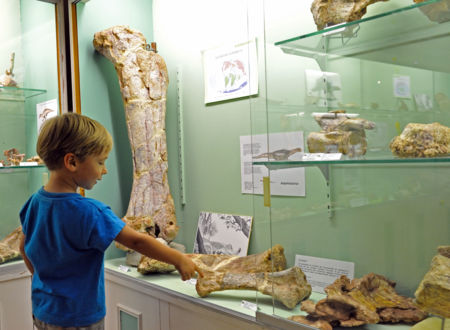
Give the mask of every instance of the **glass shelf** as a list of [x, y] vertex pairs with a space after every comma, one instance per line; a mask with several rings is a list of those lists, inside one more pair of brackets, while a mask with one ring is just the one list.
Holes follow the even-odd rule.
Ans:
[[20, 169], [24, 169], [41, 168], [45, 168], [45, 165], [28, 165], [26, 166], [0, 166], [0, 171], [12, 171]]
[[13, 87], [0, 87], [0, 100], [15, 100], [22, 101], [28, 98], [43, 94], [47, 92], [46, 90], [38, 89], [23, 88]]
[[271, 170], [299, 167], [303, 167], [323, 165], [335, 165], [358, 164], [362, 165], [377, 164], [427, 164], [450, 163], [450, 157], [424, 158], [389, 158], [384, 158], [352, 159], [329, 160], [295, 161], [255, 161], [251, 164], [256, 165], [261, 165], [265, 166]]
[[335, 25], [318, 31], [276, 42], [275, 45], [280, 47], [286, 53], [313, 58], [319, 63], [326, 57], [331, 60], [333, 56], [355, 57], [366, 60], [427, 69], [432, 71], [449, 72], [448, 58], [450, 54], [450, 21], [438, 23], [430, 20], [422, 11], [439, 5], [440, 0], [430, 0], [351, 22]]

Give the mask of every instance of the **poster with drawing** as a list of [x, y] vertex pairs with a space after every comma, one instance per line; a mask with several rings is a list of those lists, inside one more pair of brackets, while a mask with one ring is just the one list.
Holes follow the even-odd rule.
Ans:
[[36, 104], [37, 126], [37, 132], [39, 133], [42, 125], [46, 120], [56, 116], [58, 112], [57, 105], [57, 101], [58, 100], [55, 99]]
[[196, 237], [193, 253], [208, 254], [222, 254], [243, 256], [247, 256], [249, 241], [252, 225], [252, 216], [245, 216], [207, 212], [200, 212]]
[[339, 104], [342, 103], [342, 95], [340, 75], [338, 73], [307, 69], [305, 70], [306, 84], [306, 102], [309, 104], [314, 104], [320, 107], [339, 107]]
[[[284, 162], [293, 161], [299, 161], [303, 160], [304, 151], [304, 144], [303, 131], [293, 131], [295, 132], [270, 133], [268, 139], [266, 134], [246, 136], [240, 136], [240, 143], [241, 175], [241, 192], [252, 194], [263, 194], [263, 177], [269, 176], [269, 169], [264, 165], [253, 165], [253, 162], [262, 161], [280, 161]], [[272, 170], [270, 174], [270, 185], [271, 195], [286, 196], [305, 196], [305, 171], [303, 167], [294, 167]]]
[[257, 94], [258, 92], [258, 77], [257, 58], [256, 41], [252, 40], [247, 42], [231, 46], [208, 50], [203, 51], [203, 61], [205, 94], [205, 103], [208, 103], [237, 98]]

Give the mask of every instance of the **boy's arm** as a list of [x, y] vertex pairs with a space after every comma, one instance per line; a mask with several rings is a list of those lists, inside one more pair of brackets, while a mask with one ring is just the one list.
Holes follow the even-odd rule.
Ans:
[[201, 272], [191, 259], [184, 254], [176, 250], [164, 245], [151, 236], [140, 233], [136, 231], [127, 225], [126, 225], [116, 237], [115, 241], [126, 246], [131, 249], [136, 251], [151, 258], [171, 264], [175, 266], [183, 280], [189, 279], [195, 275], [195, 272], [202, 276]]
[[26, 255], [24, 248], [25, 242], [25, 234], [21, 235], [20, 246], [20, 252], [24, 261], [25, 265], [32, 275], [34, 274], [34, 268], [33, 266]]

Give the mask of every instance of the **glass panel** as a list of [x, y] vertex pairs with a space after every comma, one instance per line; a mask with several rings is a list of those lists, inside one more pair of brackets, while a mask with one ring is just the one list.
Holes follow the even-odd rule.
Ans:
[[124, 311], [120, 310], [120, 330], [139, 330], [139, 321], [138, 317], [135, 316], [128, 313]]
[[[2, 217], [0, 221], [0, 240], [10, 233], [20, 225], [18, 214], [21, 207], [25, 202], [42, 184], [47, 172], [45, 166], [36, 164], [31, 158], [36, 155], [36, 146], [38, 126], [38, 120], [42, 120], [47, 114], [37, 113], [37, 105], [52, 100], [54, 104], [58, 105], [58, 90], [55, 9], [53, 4], [37, 1], [25, 1], [7, 0], [2, 2], [0, 14], [0, 19], [7, 28], [0, 30], [0, 157], [3, 166], [0, 167], [0, 202]], [[5, 151], [12, 149], [19, 156], [5, 155]], [[58, 109], [52, 109], [56, 115]], [[39, 110], [45, 110], [42, 105]]]
[[[447, 60], [450, 53], [450, 21], [432, 22], [425, 13], [441, 3], [434, 0], [415, 5], [410, 1], [382, 2], [369, 6], [367, 14], [360, 20], [308, 33], [315, 28], [309, 5], [296, 2], [265, 0], [265, 107], [252, 110], [252, 126], [265, 133], [269, 151], [264, 157], [253, 157], [253, 166], [269, 169], [271, 194], [269, 211], [260, 203], [255, 203], [255, 214], [268, 212], [271, 245], [281, 244], [284, 248], [288, 268], [300, 263], [308, 271], [308, 280], [313, 286], [312, 300], [316, 301], [325, 297], [320, 288], [334, 281], [320, 279], [335, 261], [354, 264], [354, 277], [359, 278], [371, 272], [383, 275], [397, 283], [396, 289], [399, 294], [412, 297], [436, 252], [437, 246], [448, 244], [450, 225], [448, 220], [450, 184], [448, 145], [441, 140], [436, 147], [437, 152], [423, 153], [429, 147], [418, 127], [411, 139], [402, 141], [405, 150], [416, 150], [408, 157], [391, 152], [391, 144], [404, 130], [408, 124], [440, 124], [450, 128], [450, 67]], [[292, 310], [275, 300], [272, 309], [260, 308], [263, 313], [274, 314], [285, 320], [288, 316], [303, 314], [298, 305]], [[323, 258], [323, 267], [313, 266], [312, 258]], [[304, 195], [282, 185], [291, 187], [295, 185], [304, 187]], [[287, 137], [294, 132], [298, 133], [298, 146]], [[311, 268], [324, 270], [314, 274]], [[373, 329], [383, 329], [377, 324]]]

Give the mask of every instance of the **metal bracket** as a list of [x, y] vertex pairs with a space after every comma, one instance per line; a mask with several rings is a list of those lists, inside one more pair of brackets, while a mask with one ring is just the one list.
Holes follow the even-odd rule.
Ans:
[[330, 183], [331, 173], [330, 168], [330, 164], [318, 164], [317, 166], [320, 170], [325, 179], [327, 190], [326, 195], [327, 193], [327, 202], [328, 216], [330, 220], [334, 215], [334, 212], [332, 206], [331, 181]]

